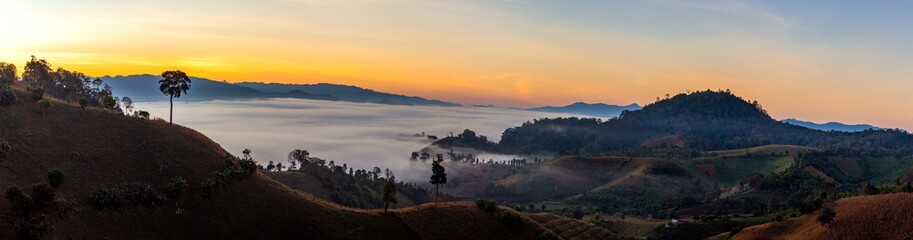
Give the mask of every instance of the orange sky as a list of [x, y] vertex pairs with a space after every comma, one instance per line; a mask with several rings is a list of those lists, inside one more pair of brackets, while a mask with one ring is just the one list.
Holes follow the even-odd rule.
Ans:
[[569, 104], [575, 101], [647, 104], [660, 95], [703, 89], [729, 89], [745, 98], [760, 101], [775, 118], [793, 117], [813, 121], [836, 121], [913, 129], [913, 94], [911, 36], [903, 11], [891, 15], [899, 6], [867, 10], [862, 6], [799, 6], [778, 2], [765, 5], [742, 1], [656, 1], [582, 2], [572, 6], [544, 1], [403, 1], [371, 0], [161, 1], [140, 3], [124, 1], [28, 1], [0, 0], [0, 22], [8, 23], [0, 35], [0, 60], [21, 66], [33, 53], [57, 66], [97, 76], [159, 72], [179, 68], [193, 75], [217, 80], [298, 83], [326, 82], [356, 85], [377, 90], [464, 103], [520, 107]]

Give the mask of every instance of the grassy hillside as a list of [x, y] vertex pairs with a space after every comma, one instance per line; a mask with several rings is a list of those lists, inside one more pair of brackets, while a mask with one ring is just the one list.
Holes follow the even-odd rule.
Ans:
[[[427, 204], [414, 207], [394, 210], [392, 214], [383, 214], [378, 210], [364, 210], [348, 208], [325, 202], [305, 193], [291, 189], [259, 172], [247, 176], [231, 174], [210, 197], [204, 197], [202, 183], [226, 167], [226, 152], [217, 144], [195, 131], [159, 120], [145, 120], [94, 109], [83, 109], [57, 101], [49, 106], [40, 106], [21, 93], [22, 102], [8, 106], [0, 106], [0, 141], [8, 141], [12, 147], [12, 154], [0, 160], [0, 188], [20, 187], [28, 195], [33, 185], [47, 182], [48, 171], [55, 168], [66, 172], [66, 180], [52, 192], [56, 195], [52, 204], [35, 214], [43, 217], [43, 223], [52, 225], [44, 238], [49, 239], [530, 239], [548, 230], [543, 226], [524, 217], [518, 227], [508, 228], [492, 213], [485, 212], [466, 203]], [[119, 207], [100, 209], [93, 206], [89, 196], [103, 187], [122, 186], [128, 182], [150, 183], [154, 192], [166, 191], [170, 180], [176, 176], [182, 176], [190, 185], [189, 191], [182, 196], [144, 205], [125, 202]], [[18, 214], [9, 201], [0, 201], [0, 239], [15, 239], [17, 227], [13, 225]], [[238, 158], [229, 158], [230, 162], [237, 167]]]
[[751, 227], [744, 229], [732, 239], [738, 240], [759, 239], [908, 239], [913, 236], [913, 212], [913, 193], [896, 193], [890, 194], [852, 197], [839, 200], [832, 207], [836, 213], [833, 223], [828, 226], [824, 226], [816, 220], [821, 213], [820, 211], [798, 217]]

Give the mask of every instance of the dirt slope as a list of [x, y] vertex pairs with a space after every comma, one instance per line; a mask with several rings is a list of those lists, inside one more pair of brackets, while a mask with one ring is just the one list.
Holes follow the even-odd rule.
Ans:
[[913, 193], [896, 193], [891, 194], [852, 197], [839, 200], [832, 206], [836, 214], [834, 221], [830, 226], [826, 227], [817, 221], [821, 211], [782, 221], [764, 224], [745, 228], [732, 239], [738, 240], [761, 239], [903, 239], [913, 237]]

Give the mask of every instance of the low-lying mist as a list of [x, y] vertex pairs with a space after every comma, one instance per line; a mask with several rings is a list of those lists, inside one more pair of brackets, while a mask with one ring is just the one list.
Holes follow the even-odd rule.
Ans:
[[[271, 161], [285, 164], [288, 152], [294, 149], [309, 150], [312, 156], [334, 161], [339, 165], [346, 163], [349, 167], [369, 169], [374, 167], [391, 168], [400, 180], [426, 182], [430, 172], [430, 165], [409, 161], [410, 154], [430, 144], [427, 138], [410, 136], [417, 133], [423, 133], [444, 137], [452, 133], [457, 134], [468, 128], [497, 141], [506, 128], [513, 127], [536, 118], [566, 116], [561, 114], [498, 108], [409, 106], [297, 99], [258, 99], [254, 100], [221, 100], [194, 102], [174, 102], [174, 122], [197, 130], [208, 136], [234, 155], [239, 155], [244, 148], [252, 149], [252, 157], [264, 165]], [[153, 117], [168, 118], [168, 102], [137, 102], [134, 107], [150, 112]]]

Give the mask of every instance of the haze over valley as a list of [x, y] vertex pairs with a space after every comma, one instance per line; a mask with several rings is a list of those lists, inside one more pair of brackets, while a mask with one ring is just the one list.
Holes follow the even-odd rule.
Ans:
[[[424, 164], [417, 165], [409, 161], [411, 152], [420, 150], [434, 141], [425, 137], [413, 135], [423, 133], [441, 138], [470, 129], [497, 142], [503, 130], [533, 119], [551, 117], [567, 117], [572, 115], [497, 108], [414, 106], [281, 98], [276, 99], [226, 100], [179, 102], [175, 105], [175, 121], [204, 133], [230, 151], [237, 152], [249, 147], [258, 161], [265, 165], [267, 161], [285, 162], [289, 150], [298, 148], [308, 149], [313, 156], [358, 168], [372, 168], [377, 166], [391, 169], [402, 179], [424, 182]], [[149, 111], [153, 117], [167, 118], [169, 109], [168, 102], [136, 102], [136, 108]]]
[[683, 0], [611, 1], [489, 0], [352, 0], [130, 1], [0, 0], [0, 159], [0, 240], [185, 240], [211, 239], [342, 240], [834, 240], [913, 240], [913, 80], [912, 2]]

